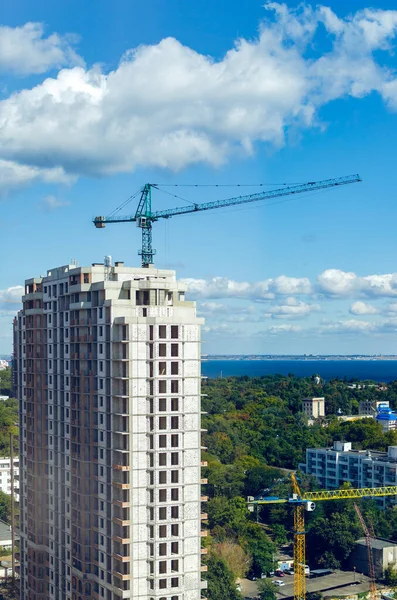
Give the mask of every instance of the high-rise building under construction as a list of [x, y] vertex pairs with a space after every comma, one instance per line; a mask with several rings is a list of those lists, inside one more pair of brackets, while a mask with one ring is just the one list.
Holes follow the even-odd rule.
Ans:
[[88, 267], [64, 266], [49, 270], [46, 276], [26, 280], [23, 307], [14, 322], [14, 378], [20, 409], [20, 476], [21, 598], [28, 600], [132, 599], [137, 600], [200, 600], [205, 584], [201, 579], [201, 507], [201, 497], [200, 360], [200, 319], [196, 317], [195, 303], [185, 300], [185, 286], [177, 282], [174, 271], [129, 267], [108, 261]]

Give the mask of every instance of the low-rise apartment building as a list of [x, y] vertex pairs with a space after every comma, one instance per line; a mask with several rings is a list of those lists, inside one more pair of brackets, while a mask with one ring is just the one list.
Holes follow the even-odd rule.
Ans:
[[303, 412], [308, 416], [309, 420], [313, 419], [317, 419], [325, 416], [325, 397], [309, 397], [303, 399], [302, 406]]
[[[10, 457], [0, 458], [0, 490], [7, 494], [11, 494], [11, 461]], [[16, 501], [19, 502], [19, 458], [14, 458], [14, 496]]]
[[[332, 448], [310, 448], [306, 450], [306, 463], [299, 464], [299, 469], [306, 474], [313, 475], [318, 481], [321, 487], [325, 489], [338, 489], [343, 483], [348, 482], [355, 488], [370, 487], [378, 487], [390, 485], [397, 485], [397, 446], [388, 446], [388, 452], [382, 452], [367, 450], [353, 450], [350, 442], [344, 442], [336, 441]], [[391, 501], [380, 497], [377, 501], [383, 508], [386, 501]]]

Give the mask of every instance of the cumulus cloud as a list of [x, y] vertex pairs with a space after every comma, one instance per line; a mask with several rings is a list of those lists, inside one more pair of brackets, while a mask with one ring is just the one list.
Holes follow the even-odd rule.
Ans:
[[[14, 191], [34, 183], [40, 182], [49, 183], [70, 183], [75, 179], [66, 174], [62, 167], [44, 168], [34, 166], [34, 167], [7, 160], [0, 160], [0, 196], [4, 196]], [[1, 132], [0, 137], [1, 140]]]
[[233, 327], [227, 324], [221, 323], [221, 324], [209, 326], [204, 326], [203, 330], [206, 333], [222, 336], [226, 336], [231, 335], [235, 336], [237, 335], [241, 335], [241, 332]]
[[376, 314], [380, 312], [379, 309], [372, 305], [361, 301], [357, 301], [352, 304], [349, 311], [352, 314], [357, 315]]
[[348, 320], [343, 320], [327, 324], [321, 327], [321, 333], [339, 333], [337, 334], [350, 333], [355, 334], [373, 332], [377, 330], [379, 326], [377, 324], [359, 320], [352, 319]]
[[0, 310], [13, 310], [21, 307], [21, 299], [24, 292], [24, 286], [12, 286], [2, 290], [0, 290]]
[[287, 319], [291, 319], [304, 318], [313, 312], [317, 312], [321, 309], [319, 304], [312, 304], [297, 300], [298, 299], [289, 296], [283, 304], [270, 306], [267, 310], [266, 316], [278, 319], [282, 318]]
[[45, 197], [44, 197], [40, 203], [39, 202], [39, 207], [46, 211], [50, 212], [59, 208], [65, 207], [70, 205], [70, 203], [66, 201], [61, 200], [53, 195], [49, 195]]
[[283, 324], [281, 325], [275, 325], [268, 328], [265, 333], [274, 334], [292, 333], [296, 333], [301, 332], [302, 328], [298, 326], [290, 324]]
[[[392, 51], [396, 35], [397, 11], [363, 9], [341, 20], [331, 9], [300, 4], [296, 10], [274, 1], [265, 5], [266, 15], [257, 39], [248, 40], [240, 39], [219, 61], [201, 54], [169, 37], [154, 45], [140, 46], [125, 53], [116, 69], [106, 73], [97, 66], [89, 69], [79, 66], [61, 69], [56, 78], [49, 78], [32, 89], [23, 90], [0, 102], [0, 159], [35, 169], [56, 169], [71, 176], [86, 175], [99, 176], [130, 171], [138, 166], [154, 166], [177, 170], [196, 163], [220, 165], [236, 152], [252, 153], [258, 141], [277, 147], [283, 146], [287, 129], [318, 126], [318, 110], [331, 100], [347, 96], [360, 97], [376, 91], [392, 109], [397, 109], [397, 79], [378, 61], [379, 51]], [[4, 62], [37, 72], [55, 65], [72, 65], [79, 62], [66, 41], [56, 35], [43, 38], [42, 26], [27, 24], [20, 32], [6, 30], [5, 38], [22, 34], [31, 42], [20, 51], [23, 60], [3, 50]], [[318, 56], [309, 56], [315, 35], [320, 29], [328, 35], [329, 50]]]
[[347, 297], [356, 296], [379, 297], [386, 297], [397, 296], [397, 273], [368, 275], [363, 277], [357, 275], [353, 272], [346, 272], [336, 269], [328, 269], [319, 275], [317, 279], [318, 288], [320, 292], [334, 296]]
[[239, 282], [223, 277], [215, 277], [209, 280], [188, 278], [182, 280], [188, 287], [189, 294], [195, 298], [219, 299], [222, 298], [240, 298], [252, 300], [260, 302], [273, 299], [278, 295], [305, 294], [310, 294], [312, 290], [310, 281], [306, 278], [288, 277], [284, 275], [266, 280], [253, 283], [245, 282]]
[[58, 68], [84, 63], [76, 53], [72, 46], [76, 40], [76, 36], [61, 36], [54, 33], [45, 38], [43, 23], [38, 23], [29, 22], [22, 26], [16, 27], [0, 26], [0, 71], [11, 71], [23, 75], [43, 73], [53, 68]]

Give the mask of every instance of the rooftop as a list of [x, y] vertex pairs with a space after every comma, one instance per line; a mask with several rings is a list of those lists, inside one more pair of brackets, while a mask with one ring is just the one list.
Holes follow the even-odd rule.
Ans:
[[[11, 539], [11, 527], [5, 522], [1, 520], [0, 521], [0, 544]], [[17, 541], [20, 537], [16, 534], [15, 538], [16, 538]]]
[[[397, 543], [392, 541], [380, 538], [371, 538], [370, 543], [371, 541], [371, 547], [375, 549], [381, 549], [393, 547], [397, 546]], [[366, 538], [361, 538], [356, 541], [356, 544], [360, 544], [361, 545], [366, 546]]]

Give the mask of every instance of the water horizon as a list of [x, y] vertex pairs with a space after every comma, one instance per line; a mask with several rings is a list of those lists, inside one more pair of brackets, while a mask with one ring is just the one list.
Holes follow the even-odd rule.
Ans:
[[276, 357], [272, 359], [261, 359], [231, 358], [227, 359], [217, 358], [205, 359], [202, 363], [202, 375], [211, 378], [242, 376], [259, 377], [269, 375], [287, 375], [291, 373], [298, 377], [309, 377], [313, 375], [318, 375], [325, 380], [337, 378], [342, 379], [349, 379], [372, 380], [376, 382], [388, 382], [397, 380], [397, 361], [392, 359], [365, 359], [355, 360], [342, 358], [322, 360], [302, 358], [286, 359]]

